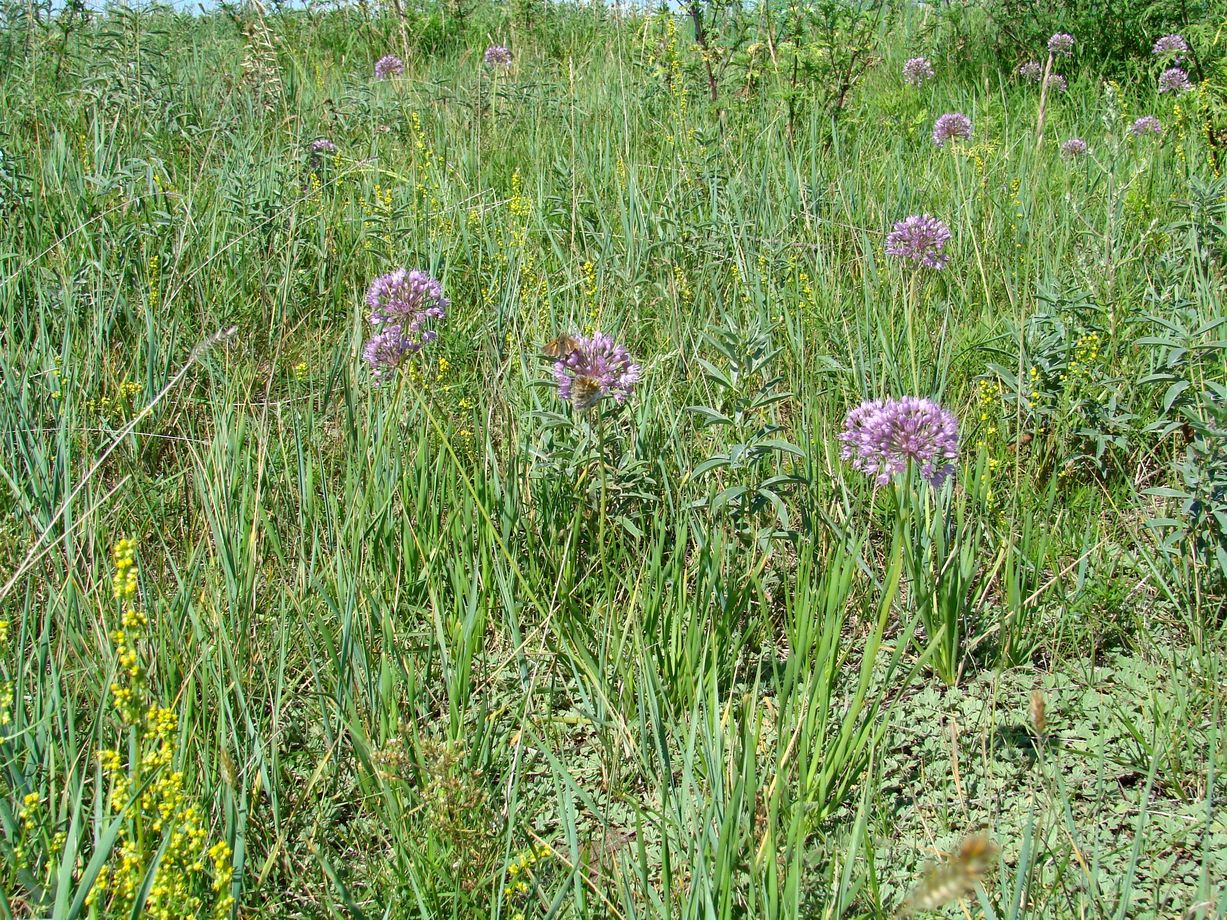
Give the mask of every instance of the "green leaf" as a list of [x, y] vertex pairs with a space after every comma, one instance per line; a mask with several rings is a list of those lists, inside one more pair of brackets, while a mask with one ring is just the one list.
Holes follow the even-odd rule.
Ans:
[[699, 415], [715, 425], [724, 425], [733, 426], [733, 420], [714, 409], [704, 406], [687, 406], [686, 411]]
[[1164, 411], [1169, 411], [1172, 405], [1175, 401], [1191, 384], [1186, 380], [1180, 380], [1168, 387], [1164, 395], [1162, 403]]

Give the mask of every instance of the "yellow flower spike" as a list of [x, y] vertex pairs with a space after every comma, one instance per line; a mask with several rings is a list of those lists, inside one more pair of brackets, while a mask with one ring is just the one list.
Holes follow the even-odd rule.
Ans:
[[119, 771], [121, 767], [121, 759], [118, 751], [107, 749], [99, 751], [96, 755], [100, 766], [104, 773], [113, 773]]
[[144, 836], [137, 840], [132, 829], [124, 829], [107, 866], [107, 882], [93, 889], [94, 911], [105, 916], [128, 914], [148, 873], [152, 853], [161, 852], [160, 867], [147, 894], [144, 915], [155, 920], [174, 920], [207, 916], [220, 920], [231, 912], [235, 899], [227, 892], [231, 882], [230, 849], [224, 842], [208, 847], [203, 810], [188, 787], [185, 772], [172, 769], [179, 716], [173, 707], [161, 705], [145, 682], [140, 644], [148, 625], [148, 616], [127, 602], [135, 593], [137, 574], [134, 559], [134, 543], [122, 540], [115, 548], [115, 594], [125, 605], [113, 635], [117, 675], [112, 688], [113, 703], [124, 725], [130, 727], [136, 744], [129, 762], [133, 775], [154, 779], [138, 791], [132, 788], [119, 747], [101, 750], [94, 755], [111, 789], [107, 808], [111, 815], [131, 809], [144, 827]]

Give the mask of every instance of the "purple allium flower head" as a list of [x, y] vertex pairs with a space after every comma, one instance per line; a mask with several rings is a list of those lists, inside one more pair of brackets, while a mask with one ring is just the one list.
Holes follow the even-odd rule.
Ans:
[[377, 327], [364, 347], [364, 357], [371, 365], [377, 384], [383, 375], [399, 366], [405, 358], [417, 352], [437, 338], [437, 332], [427, 327], [434, 321], [444, 320], [450, 301], [443, 296], [441, 283], [425, 272], [400, 268], [375, 279], [368, 289], [366, 297], [372, 325]]
[[1066, 78], [1059, 74], [1051, 73], [1047, 80], [1047, 86], [1051, 89], [1060, 92], [1066, 91], [1067, 87], [1067, 83]]
[[363, 357], [371, 367], [375, 385], [378, 386], [384, 376], [399, 367], [406, 357], [420, 350], [420, 344], [416, 344], [410, 336], [405, 335], [402, 325], [398, 323], [390, 323], [377, 328], [364, 345]]
[[557, 384], [559, 398], [572, 404], [575, 409], [582, 410], [590, 408], [606, 396], [612, 396], [620, 405], [629, 396], [640, 377], [640, 366], [632, 361], [625, 347], [614, 342], [610, 336], [598, 332], [589, 337], [574, 337], [576, 347], [567, 354], [560, 356], [553, 366], [553, 375]]
[[315, 153], [333, 153], [337, 152], [337, 144], [326, 138], [319, 138], [311, 142], [310, 149]]
[[487, 66], [509, 66], [512, 62], [512, 56], [511, 52], [507, 47], [499, 45], [492, 45], [485, 50], [483, 58], [484, 62]]
[[1188, 44], [1180, 34], [1168, 34], [1157, 39], [1152, 50], [1153, 54], [1157, 56], [1174, 55], [1173, 59], [1178, 62], [1182, 60], [1184, 55], [1189, 49]]
[[935, 72], [931, 63], [925, 57], [915, 57], [907, 60], [903, 67], [903, 76], [905, 81], [913, 86], [920, 86], [935, 77]]
[[404, 63], [399, 57], [390, 54], [382, 57], [375, 63], [374, 71], [376, 79], [385, 80], [391, 77], [402, 75], [405, 69]]
[[947, 225], [928, 214], [910, 216], [894, 224], [892, 232], [887, 236], [885, 250], [886, 254], [911, 261], [920, 265], [939, 270], [945, 266], [949, 258], [944, 252], [944, 247], [951, 237], [951, 232]]
[[972, 131], [972, 124], [968, 117], [960, 113], [947, 113], [940, 116], [935, 123], [932, 134], [933, 141], [938, 146], [944, 146], [947, 140], [965, 139], [970, 138]]
[[443, 296], [441, 283], [424, 271], [399, 268], [376, 278], [368, 288], [366, 300], [371, 312], [371, 322], [376, 323], [414, 319], [424, 315], [428, 318], [443, 319], [450, 301]]
[[1089, 151], [1087, 143], [1081, 138], [1074, 137], [1069, 139], [1062, 143], [1060, 150], [1061, 158], [1070, 159], [1076, 159], [1087, 155]]
[[1157, 90], [1161, 93], [1172, 93], [1179, 94], [1191, 90], [1192, 85], [1185, 70], [1179, 67], [1172, 67], [1163, 71], [1159, 78]]
[[1020, 78], [1037, 82], [1042, 79], [1043, 71], [1043, 65], [1039, 62], [1034, 60], [1030, 60], [1018, 66], [1016, 73]]
[[1153, 115], [1145, 115], [1134, 121], [1129, 130], [1134, 137], [1141, 137], [1147, 134], [1155, 134], [1157, 135], [1162, 133], [1162, 126], [1159, 120]]
[[1053, 55], [1061, 55], [1068, 56], [1072, 55], [1073, 49], [1075, 42], [1073, 36], [1067, 33], [1058, 33], [1051, 36], [1048, 41], [1047, 46], [1049, 53]]
[[887, 484], [891, 477], [904, 472], [910, 461], [914, 461], [924, 479], [938, 487], [953, 473], [958, 454], [958, 422], [954, 415], [931, 399], [912, 397], [866, 401], [848, 413], [839, 440], [843, 442], [841, 454], [855, 469], [873, 476], [879, 485]]

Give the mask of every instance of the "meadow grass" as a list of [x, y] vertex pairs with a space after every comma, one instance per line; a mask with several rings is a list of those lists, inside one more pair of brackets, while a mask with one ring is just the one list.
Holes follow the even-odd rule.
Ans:
[[[869, 24], [871, 47], [833, 109], [819, 82], [799, 82], [769, 6], [720, 20], [707, 70], [683, 16], [523, 3], [472, 7], [189, 14], [117, 7], [87, 20], [10, 14], [0, 37], [0, 318], [0, 584], [0, 915], [7, 917], [880, 917], [931, 909], [946, 917], [1227, 917], [1227, 824], [1221, 812], [1227, 463], [1222, 456], [1227, 191], [1212, 144], [1213, 79], [1176, 98], [1158, 95], [1148, 61], [1113, 82], [1090, 64], [1062, 63], [1069, 88], [1046, 94], [1042, 144], [1035, 143], [1040, 92], [995, 52], [953, 41], [965, 20], [909, 5]], [[950, 483], [934, 489], [909, 470], [881, 488], [839, 456], [844, 415], [864, 399], [929, 396], [959, 417], [960, 459]], [[431, 272], [452, 302], [438, 338], [375, 388], [362, 356], [369, 281], [399, 265]], [[581, 412], [559, 400], [543, 343], [600, 329], [626, 345], [643, 372], [628, 400]], [[915, 269], [884, 252], [891, 225], [912, 213], [934, 214], [953, 231], [944, 270]], [[939, 149], [929, 133], [945, 112], [967, 114], [973, 137]], [[903, 61], [927, 52], [937, 77], [917, 88], [902, 81]], [[376, 81], [373, 63], [388, 52], [404, 57], [405, 74]], [[1133, 138], [1128, 127], [1145, 113], [1161, 118], [1162, 136]], [[489, 44], [511, 48], [512, 65], [482, 65]], [[1059, 145], [1077, 135], [1090, 156], [1062, 159]]]

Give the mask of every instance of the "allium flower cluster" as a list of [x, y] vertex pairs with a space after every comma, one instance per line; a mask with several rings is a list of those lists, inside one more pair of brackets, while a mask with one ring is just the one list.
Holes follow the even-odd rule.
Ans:
[[1185, 70], [1179, 67], [1172, 67], [1163, 71], [1159, 78], [1157, 90], [1161, 93], [1172, 93], [1179, 94], [1191, 90], [1192, 85]]
[[396, 369], [407, 358], [437, 338], [437, 333], [428, 327], [432, 322], [444, 320], [450, 301], [443, 296], [441, 283], [425, 272], [399, 268], [377, 278], [371, 283], [366, 296], [372, 325], [377, 327], [364, 347], [363, 357], [371, 366], [377, 384], [386, 373]]
[[1162, 133], [1162, 126], [1158, 118], [1152, 115], [1145, 115], [1134, 121], [1129, 130], [1134, 137], [1141, 137], [1148, 134], [1153, 134], [1157, 135]]
[[315, 153], [336, 153], [338, 149], [336, 144], [327, 138], [319, 138], [311, 142], [310, 149]]
[[1030, 60], [1018, 66], [1016, 73], [1020, 78], [1033, 81], [1038, 82], [1042, 79], [1043, 71], [1043, 65], [1039, 62], [1034, 60]]
[[1089, 151], [1088, 145], [1083, 139], [1075, 137], [1067, 140], [1060, 146], [1060, 153], [1063, 158], [1068, 159], [1076, 159], [1087, 155]]
[[1172, 55], [1174, 60], [1178, 62], [1183, 59], [1183, 55], [1189, 51], [1188, 44], [1180, 34], [1168, 34], [1157, 39], [1152, 50], [1154, 55], [1159, 56]]
[[953, 414], [928, 398], [904, 397], [899, 399], [866, 401], [848, 413], [839, 440], [843, 442], [841, 454], [857, 470], [873, 476], [879, 485], [887, 484], [892, 476], [905, 472], [910, 461], [915, 463], [924, 479], [938, 487], [953, 473], [958, 454], [958, 422]]
[[382, 57], [375, 63], [374, 70], [375, 77], [381, 80], [385, 80], [395, 76], [403, 75], [405, 68], [404, 62], [399, 57], [390, 54]]
[[498, 45], [492, 45], [485, 50], [483, 58], [485, 65], [490, 66], [509, 66], [512, 62], [512, 55], [510, 51], [507, 47]]
[[960, 113], [947, 113], [942, 115], [936, 120], [932, 134], [933, 141], [938, 146], [944, 146], [948, 140], [965, 139], [970, 138], [972, 131], [972, 124], [968, 117]]
[[947, 225], [928, 214], [910, 216], [894, 224], [892, 232], [887, 236], [885, 250], [888, 255], [906, 259], [923, 266], [940, 270], [947, 264], [949, 256], [944, 253], [944, 247], [951, 238], [951, 232]]
[[567, 354], [560, 356], [553, 366], [553, 375], [557, 384], [559, 397], [579, 410], [589, 409], [606, 396], [612, 396], [620, 405], [627, 399], [640, 377], [641, 367], [632, 361], [625, 347], [614, 342], [610, 336], [598, 332], [589, 337], [574, 337], [575, 348]]
[[1046, 84], [1050, 89], [1061, 92], [1065, 92], [1067, 88], [1067, 83], [1066, 78], [1059, 74], [1051, 73], [1047, 79]]
[[1068, 56], [1072, 55], [1074, 45], [1075, 41], [1072, 35], [1065, 33], [1058, 33], [1051, 36], [1048, 41], [1047, 46], [1049, 53], [1053, 55], [1061, 55]]
[[929, 80], [933, 79], [935, 75], [934, 69], [930, 62], [924, 57], [915, 57], [907, 60], [903, 67], [903, 76], [905, 81], [912, 86], [920, 86]]

